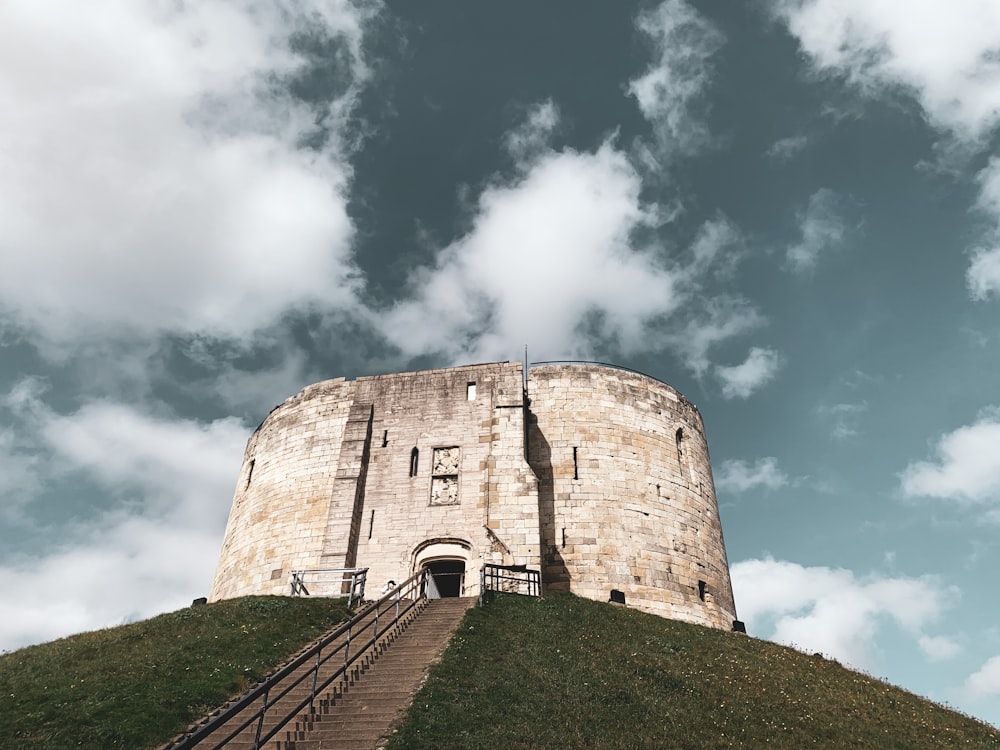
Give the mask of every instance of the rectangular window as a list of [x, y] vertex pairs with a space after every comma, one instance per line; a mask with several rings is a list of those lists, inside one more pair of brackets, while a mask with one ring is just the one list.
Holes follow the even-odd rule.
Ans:
[[467, 400], [472, 401], [476, 399], [476, 382], [467, 382]]

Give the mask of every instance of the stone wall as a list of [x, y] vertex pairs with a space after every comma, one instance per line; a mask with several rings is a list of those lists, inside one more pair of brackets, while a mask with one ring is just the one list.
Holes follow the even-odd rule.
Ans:
[[340, 568], [356, 565], [369, 568], [369, 586], [379, 588], [390, 578], [399, 582], [415, 572], [417, 563], [441, 554], [466, 560], [466, 592], [475, 593], [482, 561], [539, 566], [537, 481], [524, 457], [524, 408], [521, 364], [499, 363], [459, 368], [328, 381], [311, 386], [272, 411], [248, 442], [211, 595], [213, 600], [255, 593], [288, 593], [291, 570]]
[[341, 450], [341, 440], [353, 400], [353, 384], [341, 378], [310, 386], [275, 409], [250, 438], [237, 484], [226, 532], [210, 596], [213, 600], [251, 594], [283, 594], [289, 591], [289, 570], [319, 567], [319, 556], [325, 541], [333, 483]]
[[292, 570], [369, 567], [369, 591], [378, 591], [389, 578], [399, 582], [435, 559], [461, 559], [466, 565], [464, 594], [476, 594], [482, 562], [524, 564], [543, 571], [543, 586], [549, 590], [568, 589], [588, 598], [607, 600], [613, 588], [625, 593], [629, 605], [665, 616], [729, 628], [735, 613], [707, 448], [698, 411], [670, 387], [641, 375], [603, 366], [559, 365], [531, 368], [526, 409], [520, 363], [492, 364], [328, 381], [308, 387], [273, 410], [249, 440], [212, 589], [213, 600], [255, 593], [288, 594]]
[[607, 600], [612, 589], [623, 591], [629, 605], [660, 615], [729, 629], [736, 615], [703, 424], [695, 407], [669, 386], [639, 374], [600, 366], [559, 365], [532, 367], [529, 380], [529, 460], [539, 480], [543, 581], [548, 589], [567, 589], [591, 599]]

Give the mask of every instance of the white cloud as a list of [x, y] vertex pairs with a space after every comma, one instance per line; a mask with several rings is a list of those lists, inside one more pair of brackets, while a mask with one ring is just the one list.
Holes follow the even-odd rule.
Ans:
[[902, 492], [908, 496], [923, 496], [974, 502], [1000, 502], [1000, 428], [1000, 409], [990, 408], [981, 412], [974, 423], [945, 434], [939, 439], [935, 448], [937, 458], [932, 461], [919, 461], [909, 464], [900, 475]]
[[440, 252], [435, 268], [419, 272], [411, 281], [414, 299], [399, 304], [385, 319], [385, 335], [408, 353], [438, 351], [475, 361], [514, 356], [524, 343], [549, 357], [579, 355], [587, 346], [581, 327], [591, 315], [602, 333], [619, 338], [625, 348], [637, 346], [642, 340], [645, 320], [672, 312], [678, 304], [677, 276], [665, 267], [651, 251], [635, 251], [629, 246], [632, 232], [654, 220], [650, 209], [639, 201], [640, 179], [624, 155], [606, 143], [593, 153], [547, 152], [515, 184], [490, 186], [480, 197], [474, 226], [468, 234]]
[[980, 139], [1000, 123], [1000, 6], [993, 0], [955, 0], [945, 5], [933, 0], [912, 0], [906, 3], [874, 2], [867, 0], [775, 0], [771, 4], [772, 12], [785, 22], [817, 69], [839, 74], [870, 96], [903, 90], [914, 94], [933, 124], [962, 138]]
[[[127, 494], [139, 493], [147, 510], [183, 517], [186, 522], [219, 522], [219, 507], [224, 509], [221, 518], [223, 523], [243, 447], [249, 432], [239, 420], [228, 418], [204, 424], [193, 421], [158, 417], [122, 404], [103, 401], [86, 404], [73, 414], [63, 415], [47, 412], [40, 430], [46, 443], [66, 465], [80, 469], [115, 492]], [[207, 494], [210, 489], [223, 502], [205, 505], [198, 492], [186, 493], [186, 487], [195, 487]]]
[[820, 255], [842, 243], [847, 227], [841, 215], [840, 200], [834, 191], [824, 188], [815, 192], [810, 198], [806, 210], [799, 215], [801, 240], [787, 250], [786, 257], [790, 268], [796, 272], [805, 272], [815, 268]]
[[225, 525], [237, 470], [249, 430], [234, 418], [207, 423], [163, 417], [112, 402], [91, 402], [70, 415], [57, 414], [22, 387], [21, 414], [33, 424], [39, 452], [45, 449], [61, 472], [74, 472], [101, 487], [115, 502], [112, 508], [68, 531], [62, 526], [59, 533], [68, 540], [41, 554], [4, 559], [0, 564], [0, 601], [17, 602], [0, 623], [0, 648], [8, 649], [183, 606], [207, 592]]
[[[904, 3], [863, 0], [773, 0], [771, 11], [787, 25], [817, 70], [842, 77], [868, 96], [911, 94], [920, 105], [931, 125], [949, 136], [952, 144], [943, 150], [973, 151], [986, 145], [1000, 124], [1000, 5], [994, 0], [956, 0], [945, 5], [934, 0], [914, 0]], [[981, 203], [998, 226], [988, 234], [984, 246], [974, 250], [966, 281], [972, 298], [981, 299], [1000, 290], [1000, 212], [998, 168], [995, 160], [979, 175], [982, 188]]]
[[107, 627], [169, 611], [190, 604], [194, 598], [207, 595], [214, 563], [218, 555], [222, 528], [205, 529], [138, 517], [114, 518], [101, 519], [106, 528], [98, 529], [97, 524], [77, 531], [72, 543], [40, 557], [22, 558], [0, 564], [0, 601], [16, 602], [0, 624], [0, 649], [9, 650], [88, 630]]
[[977, 698], [1000, 695], [1000, 656], [994, 656], [986, 661], [979, 670], [968, 677], [965, 683], [966, 692]]
[[654, 126], [661, 155], [692, 153], [712, 140], [698, 110], [705, 107], [704, 93], [711, 79], [711, 58], [724, 42], [723, 34], [682, 0], [666, 0], [658, 6], [639, 15], [636, 22], [638, 29], [652, 41], [656, 58], [648, 70], [629, 84], [629, 93], [635, 97], [642, 113]]
[[717, 366], [714, 373], [721, 383], [723, 395], [727, 398], [746, 398], [774, 378], [781, 364], [781, 357], [775, 350], [753, 347], [743, 363], [733, 366]]
[[684, 362], [696, 375], [701, 376], [711, 369], [710, 351], [714, 346], [763, 324], [763, 319], [759, 312], [743, 299], [722, 295], [701, 300], [702, 306], [696, 314], [672, 327], [666, 336], [672, 347], [682, 355]]
[[[331, 3], [296, 0], [234, 4], [216, 0], [190, 4], [111, 0], [84, 5], [67, 0], [47, 4], [5, 3], [0, 13], [0, 219], [4, 265], [0, 288], [4, 311], [52, 339], [68, 344], [107, 335], [149, 334], [167, 330], [244, 337], [290, 308], [349, 303], [355, 286], [349, 250], [353, 230], [346, 212], [345, 192], [350, 175], [341, 132], [357, 89], [349, 84], [343, 97], [317, 108], [293, 99], [276, 82], [294, 75], [305, 62], [291, 47], [290, 37], [304, 29], [338, 39], [345, 51], [345, 74], [355, 85], [367, 75], [360, 53], [365, 12], [346, 0]], [[299, 148], [301, 138], [322, 131], [327, 138], [319, 150]]]
[[885, 620], [892, 621], [913, 638], [918, 647], [941, 650], [940, 639], [926, 639], [923, 629], [944, 611], [952, 594], [933, 578], [883, 577], [875, 576], [859, 579], [850, 570], [802, 566], [795, 563], [770, 559], [752, 559], [732, 565], [732, 578], [739, 614], [754, 634], [808, 651], [821, 652], [857, 668], [872, 668], [877, 650], [880, 628]]
[[810, 142], [810, 138], [805, 135], [797, 135], [780, 139], [771, 145], [765, 152], [767, 156], [779, 161], [788, 161], [807, 147]]
[[967, 286], [973, 299], [982, 300], [992, 295], [1000, 295], [1000, 158], [993, 157], [979, 175], [980, 192], [978, 208], [988, 216], [993, 217], [995, 224], [993, 231], [985, 237], [984, 245], [973, 250], [971, 262], [966, 276]]
[[702, 224], [686, 250], [669, 252], [647, 240], [665, 221], [659, 206], [641, 201], [642, 179], [626, 155], [609, 140], [592, 152], [542, 150], [509, 181], [498, 178], [479, 195], [469, 232], [438, 252], [433, 267], [420, 269], [409, 278], [410, 295], [377, 319], [383, 334], [407, 355], [438, 353], [454, 361], [480, 361], [516, 357], [525, 344], [542, 359], [588, 358], [599, 343], [624, 353], [670, 346], [699, 374], [709, 367], [708, 349], [753, 325], [760, 318], [748, 303], [702, 292], [706, 283], [732, 266], [734, 253], [728, 251], [740, 237], [725, 219], [717, 218]]
[[967, 283], [971, 295], [974, 299], [982, 300], [991, 295], [1000, 294], [1000, 245], [993, 248], [978, 248], [973, 253], [971, 262], [967, 272]]
[[868, 405], [865, 401], [857, 403], [838, 403], [831, 406], [819, 406], [817, 412], [822, 416], [832, 418], [831, 437], [837, 440], [843, 440], [854, 437], [860, 434], [859, 423], [861, 417], [868, 409]]
[[550, 137], [560, 123], [560, 117], [558, 109], [552, 99], [531, 106], [522, 124], [509, 132], [505, 138], [505, 145], [508, 152], [521, 164], [528, 164], [547, 149]]
[[31, 446], [23, 445], [16, 432], [10, 428], [0, 427], [0, 518], [10, 521], [17, 518], [21, 508], [31, 500], [40, 487], [38, 472], [40, 458], [31, 451]]
[[920, 636], [918, 639], [918, 646], [920, 649], [930, 661], [943, 661], [951, 658], [961, 652], [961, 646], [953, 640], [949, 638], [941, 636]]
[[746, 461], [733, 459], [722, 462], [716, 474], [715, 483], [717, 489], [725, 492], [740, 493], [753, 489], [762, 488], [770, 490], [778, 489], [789, 484], [789, 478], [778, 466], [777, 458], [772, 457], [758, 458], [752, 465]]

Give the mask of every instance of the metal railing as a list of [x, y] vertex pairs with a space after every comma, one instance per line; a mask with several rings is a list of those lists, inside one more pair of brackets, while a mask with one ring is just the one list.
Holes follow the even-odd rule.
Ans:
[[[425, 579], [427, 571], [422, 570], [386, 594], [257, 685], [204, 724], [171, 746], [168, 750], [186, 750], [197, 746], [217, 750], [238, 737], [245, 740], [247, 731], [253, 733], [253, 750], [257, 750], [274, 737], [294, 718], [305, 711], [315, 713], [317, 698], [335, 682], [347, 677], [351, 667], [424, 600]], [[309, 694], [290, 707], [277, 705], [296, 688], [307, 681], [311, 682]], [[337, 656], [339, 665], [329, 676], [321, 677], [320, 673]], [[265, 717], [276, 719], [265, 732]], [[255, 703], [260, 705], [256, 710], [251, 710]]]
[[540, 596], [540, 571], [531, 569], [524, 565], [500, 565], [485, 563], [481, 571], [480, 594], [480, 605], [484, 602], [488, 592], [514, 593], [531, 596]]
[[291, 596], [302, 596], [339, 597], [346, 594], [348, 598], [348, 606], [353, 607], [354, 603], [363, 601], [364, 597], [368, 568], [345, 568], [343, 569], [317, 569], [297, 570], [291, 571]]
[[529, 367], [534, 366], [559, 365], [576, 365], [595, 366], [623, 371], [639, 375], [661, 383], [672, 388], [669, 383], [658, 378], [633, 368], [616, 364], [603, 362], [583, 360], [552, 360], [548, 361], [540, 361], [530, 362]]

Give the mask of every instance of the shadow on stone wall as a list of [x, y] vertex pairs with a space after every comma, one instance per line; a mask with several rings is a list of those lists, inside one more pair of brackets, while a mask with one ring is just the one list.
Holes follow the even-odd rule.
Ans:
[[538, 425], [537, 417], [528, 410], [527, 414], [529, 450], [528, 461], [538, 480], [540, 543], [540, 550], [542, 561], [542, 579], [544, 589], [554, 591], [569, 590], [570, 576], [562, 556], [559, 551], [562, 540], [557, 538], [554, 503], [553, 473], [550, 446]]

